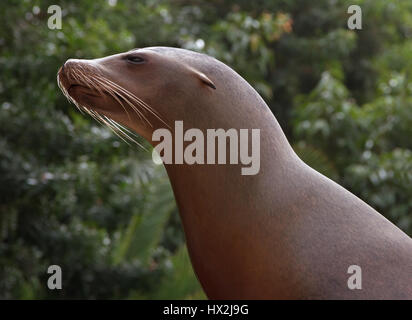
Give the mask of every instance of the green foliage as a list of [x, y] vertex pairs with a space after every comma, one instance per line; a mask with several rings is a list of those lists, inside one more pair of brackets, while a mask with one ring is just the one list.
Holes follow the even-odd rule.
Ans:
[[[153, 299], [205, 298], [190, 264], [174, 199], [165, 171], [151, 162], [149, 153], [126, 145], [108, 131], [77, 112], [65, 99], [56, 86], [56, 71], [67, 58], [95, 58], [139, 47], [158, 45], [176, 46], [208, 53], [229, 64], [250, 82], [267, 101], [297, 152], [305, 162], [346, 187], [374, 207], [408, 233], [412, 235], [412, 116], [411, 83], [412, 39], [412, 3], [408, 0], [335, 0], [189, 1], [134, 0], [114, 1], [9, 1], [0, 1], [0, 298], [108, 298]], [[63, 291], [47, 290], [47, 266], [58, 263], [63, 269]], [[346, 26], [350, 4], [359, 4], [363, 10], [363, 31], [349, 31]], [[49, 31], [47, 8], [54, 3], [63, 8], [63, 29]]]
[[181, 247], [177, 253], [168, 261], [172, 267], [169, 271], [166, 276], [161, 282], [155, 293], [148, 298], [155, 299], [202, 299], [206, 298], [202, 290], [200, 289], [196, 278], [188, 278], [187, 275], [191, 273], [192, 266], [188, 255], [186, 247]]
[[391, 77], [387, 83], [381, 83], [375, 99], [362, 107], [358, 106], [342, 83], [325, 72], [318, 85], [310, 95], [300, 97], [294, 112], [294, 130], [296, 137], [325, 154], [335, 164], [339, 174], [338, 178], [326, 170], [329, 166], [323, 165], [325, 174], [341, 183], [396, 223], [408, 233], [412, 232], [411, 206], [412, 192], [411, 160], [412, 138], [412, 118], [411, 93], [412, 85], [404, 74], [391, 73]]

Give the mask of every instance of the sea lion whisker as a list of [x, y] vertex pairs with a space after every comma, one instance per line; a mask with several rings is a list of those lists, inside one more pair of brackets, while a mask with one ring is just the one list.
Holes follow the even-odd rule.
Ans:
[[82, 110], [86, 112], [88, 111], [88, 109], [83, 107], [84, 106], [82, 106], [74, 99], [72, 99], [73, 104], [78, 108], [76, 109], [79, 109], [82, 113]]
[[126, 127], [116, 121], [112, 119], [111, 120], [115, 123], [116, 123], [117, 126], [131, 136], [137, 138], [141, 137]]
[[[108, 117], [104, 118], [98, 113], [90, 109], [79, 104], [75, 99], [71, 97], [67, 91], [62, 85], [60, 80], [58, 77], [58, 85], [61, 89], [63, 93], [70, 102], [72, 102], [81, 113], [85, 112], [98, 122], [106, 126], [121, 139], [128, 144], [127, 140], [131, 141], [138, 145], [147, 151], [143, 146], [132, 137], [130, 135], [130, 131], [125, 132], [125, 128], [120, 127], [116, 122]], [[76, 72], [68, 72], [67, 75], [68, 78], [74, 80], [78, 84], [97, 91], [103, 96], [103, 91], [100, 89], [99, 84], [109, 94], [121, 105], [130, 119], [130, 115], [127, 111], [124, 105], [116, 95], [117, 94], [135, 109], [135, 112], [141, 117], [140, 113], [133, 104], [120, 94], [116, 93], [116, 91], [107, 84], [102, 82], [97, 81], [98, 85], [94, 83], [84, 74], [83, 70], [77, 69]], [[93, 80], [97, 80], [101, 77], [97, 75]]]
[[95, 81], [102, 77], [96, 74], [94, 78], [91, 76], [87, 77], [84, 73], [85, 69], [81, 66], [78, 71], [78, 73], [76, 76], [76, 80], [78, 80], [80, 85], [83, 85], [91, 89], [96, 91], [102, 96], [103, 96], [103, 92], [100, 86], [103, 86], [105, 91], [110, 95], [119, 103], [126, 113], [130, 121], [131, 119], [130, 115], [124, 105], [120, 100], [112, 91], [108, 86], [103, 83], [98, 82], [99, 84], [100, 85], [96, 85], [91, 79], [95, 80]]
[[79, 70], [79, 76], [81, 80], [80, 86], [81, 85], [83, 85], [91, 89], [96, 89], [93, 85], [91, 81], [86, 77], [82, 70]]
[[129, 145], [131, 145], [127, 142], [130, 141], [136, 144], [140, 147], [146, 151], [148, 150], [133, 138], [130, 133], [131, 133], [129, 130], [120, 125], [115, 121], [106, 116], [102, 116], [97, 112], [93, 110], [87, 110], [88, 114], [92, 116], [95, 120], [103, 125], [107, 126], [112, 132]]
[[[101, 95], [103, 95], [103, 91], [101, 90], [99, 85], [95, 84], [93, 81], [89, 80], [99, 93]], [[91, 79], [95, 80], [100, 76], [95, 76], [96, 77]]]
[[70, 102], [74, 104], [75, 104], [76, 108], [83, 114], [85, 114], [84, 113], [80, 107], [76, 104], [74, 102], [74, 101], [70, 95], [68, 93], [66, 89], [61, 82], [59, 75], [57, 75], [57, 81], [59, 88], [60, 88], [64, 95], [68, 100]]
[[130, 145], [125, 139], [122, 135], [122, 132], [121, 132], [109, 122], [96, 112], [91, 110], [90, 109], [88, 113], [97, 121], [102, 124], [106, 126], [115, 134], [122, 140], [127, 144]]
[[[101, 79], [96, 79], [101, 85], [105, 87], [107, 91], [111, 94], [117, 95], [125, 101], [134, 111], [138, 116], [140, 119], [144, 119], [146, 121], [150, 124], [150, 123], [146, 117], [144, 117], [144, 115], [130, 102], [128, 98], [124, 97], [121, 93], [119, 93], [117, 89], [112, 87], [107, 83], [106, 83], [102, 80], [106, 80], [103, 78], [99, 78]], [[118, 101], [120, 100], [116, 97], [115, 99]]]
[[167, 126], [170, 128], [170, 127], [161, 117], [156, 111], [145, 102], [141, 99], [136, 96], [132, 93], [111, 80], [106, 79], [107, 81], [120, 90], [134, 100], [142, 107], [151, 113], [162, 122]]
[[136, 141], [132, 135], [132, 132], [115, 121], [106, 116], [103, 117], [108, 121], [123, 135], [132, 142], [136, 144], [140, 147], [146, 151], [148, 151], [143, 145]]
[[82, 84], [82, 82], [78, 77], [76, 73], [74, 71], [74, 70], [69, 73], [69, 74], [73, 80], [74, 79], [78, 84]]
[[[112, 98], [116, 100], [121, 106], [123, 108], [127, 115], [129, 120], [131, 120], [130, 114], [129, 113], [125, 107], [123, 103], [116, 95], [116, 94], [110, 87], [105, 84], [100, 82], [99, 80], [99, 76], [97, 76], [93, 79], [98, 82], [100, 86], [103, 86], [103, 89], [106, 90], [107, 93], [112, 96]], [[103, 96], [103, 93], [99, 86], [89, 80], [92, 86]]]
[[[145, 120], [152, 128], [152, 124], [150, 122], [144, 115], [129, 99], [129, 97], [126, 97], [123, 95], [127, 93], [121, 90], [117, 87], [114, 87], [112, 83], [108, 82], [105, 82], [105, 85], [111, 87], [115, 93], [121, 97], [136, 113], [139, 117], [140, 119]], [[101, 81], [108, 80], [104, 78], [99, 80], [103, 80]]]
[[112, 89], [108, 88], [106, 88], [106, 90], [112, 97], [114, 99], [118, 102], [126, 113], [128, 117], [128, 118], [131, 122], [131, 118], [129, 113], [125, 107], [123, 103], [116, 95], [113, 91]]
[[[64, 87], [61, 82], [58, 75], [57, 82], [59, 87], [69, 102], [72, 102], [81, 113], [86, 113], [98, 122], [106, 126], [121, 139], [129, 145], [128, 140], [133, 142], [142, 148], [147, 151], [147, 149], [145, 148], [130, 135], [130, 131], [124, 128], [119, 126], [115, 121], [107, 117], [103, 117], [97, 112], [88, 108], [83, 106], [74, 99], [70, 95]], [[81, 69], [78, 69], [76, 74], [70, 70], [67, 74], [67, 78], [75, 81], [78, 85], [82, 85], [91, 89], [96, 90], [103, 95], [103, 93], [99, 86], [95, 84], [89, 80]], [[112, 89], [106, 84], [101, 84], [99, 83], [118, 102], [123, 107], [130, 118], [129, 114], [122, 103], [119, 98], [117, 98]], [[96, 79], [100, 76], [96, 76], [95, 80]]]
[[[137, 97], [130, 93], [130, 92], [119, 86], [116, 86], [116, 89], [123, 93], [123, 94], [129, 96], [127, 97], [133, 100], [138, 106], [144, 109], [147, 109], [143, 103], [142, 105], [142, 101], [138, 99], [137, 98]], [[158, 115], [152, 112], [150, 113], [152, 113], [163, 122], [165, 122], [161, 119], [160, 119]], [[146, 120], [151, 127], [153, 127], [151, 123], [145, 118]], [[113, 85], [115, 85], [114, 82]]]
[[91, 76], [87, 77], [83, 72], [84, 71], [80, 70], [79, 74], [84, 83], [82, 83], [82, 84], [91, 89], [96, 91], [101, 95], [103, 95], [103, 93], [99, 87], [94, 83], [90, 80]]
[[121, 90], [131, 98], [135, 100], [141, 104], [142, 106], [143, 107], [149, 111], [154, 115], [158, 117], [160, 117], [157, 113], [157, 112], [153, 110], [150, 106], [141, 99], [136, 96], [132, 93], [119, 85], [107, 79], [108, 82], [115, 86], [120, 90]]
[[[129, 140], [125, 138], [123, 132], [120, 131], [107, 120], [102, 118], [101, 121], [114, 133], [122, 140], [128, 145], [130, 146], [129, 142], [126, 140]], [[128, 139], [127, 135], [126, 136]]]

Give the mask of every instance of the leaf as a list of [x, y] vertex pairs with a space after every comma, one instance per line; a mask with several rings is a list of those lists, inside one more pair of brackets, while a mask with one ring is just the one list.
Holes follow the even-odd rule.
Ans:
[[161, 282], [155, 293], [151, 298], [156, 299], [207, 299], [194, 272], [191, 263], [186, 246], [184, 244], [171, 259], [172, 267], [171, 271]]

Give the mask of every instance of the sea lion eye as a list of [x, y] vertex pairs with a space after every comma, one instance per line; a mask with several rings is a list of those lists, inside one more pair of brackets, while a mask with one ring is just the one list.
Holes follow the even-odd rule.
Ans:
[[126, 57], [126, 60], [131, 63], [136, 64], [140, 64], [144, 62], [145, 62], [145, 60], [139, 56], [134, 55], [130, 55]]

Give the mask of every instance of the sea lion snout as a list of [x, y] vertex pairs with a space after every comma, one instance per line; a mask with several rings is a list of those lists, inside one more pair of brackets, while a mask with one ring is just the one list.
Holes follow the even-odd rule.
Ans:
[[67, 71], [71, 69], [75, 68], [82, 64], [82, 60], [80, 59], [68, 59], [63, 65], [61, 68], [62, 71]]
[[59, 70], [57, 75], [58, 81], [65, 90], [69, 93], [71, 86], [76, 86], [91, 87], [88, 83], [87, 79], [96, 75], [101, 75], [101, 71], [99, 69], [96, 65], [92, 63], [92, 60], [80, 59], [68, 59], [62, 66]]
[[80, 59], [68, 59], [61, 67], [59, 72], [63, 72], [68, 73], [72, 72], [73, 73], [83, 72], [88, 74], [101, 73], [98, 68], [96, 64], [94, 64], [92, 60]]

